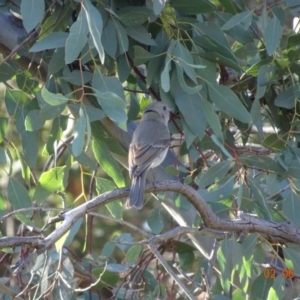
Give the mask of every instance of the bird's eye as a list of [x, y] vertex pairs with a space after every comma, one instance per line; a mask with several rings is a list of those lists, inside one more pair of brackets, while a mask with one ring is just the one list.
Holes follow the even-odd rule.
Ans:
[[164, 106], [163, 109], [166, 110], [166, 106]]

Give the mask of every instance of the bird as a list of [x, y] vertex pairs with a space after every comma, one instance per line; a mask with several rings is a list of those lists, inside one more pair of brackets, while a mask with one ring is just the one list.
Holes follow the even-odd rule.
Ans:
[[167, 154], [170, 144], [170, 135], [168, 127], [168, 123], [170, 116], [170, 110], [168, 106], [161, 102], [155, 101], [148, 105], [144, 110], [142, 118], [133, 135], [131, 143], [129, 147], [128, 161], [129, 165], [129, 174], [132, 181], [130, 192], [125, 204], [126, 209], [134, 207], [140, 210], [143, 206], [144, 202], [143, 196], [147, 173], [150, 168], [154, 168], [160, 165], [164, 160]]

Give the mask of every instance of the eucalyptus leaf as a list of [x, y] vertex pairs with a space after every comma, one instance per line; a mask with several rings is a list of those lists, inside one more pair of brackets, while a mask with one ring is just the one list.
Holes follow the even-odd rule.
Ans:
[[264, 32], [264, 38], [267, 51], [270, 56], [274, 54], [275, 51], [279, 45], [282, 34], [282, 31], [283, 29], [277, 17], [275, 15], [272, 20], [268, 23]]
[[63, 180], [65, 170], [65, 166], [61, 167], [56, 167], [49, 170], [50, 171], [43, 172], [39, 180], [34, 196], [34, 200], [38, 202], [39, 203], [41, 203], [54, 192], [63, 190], [64, 189]]
[[69, 64], [73, 62], [79, 55], [81, 51], [87, 42], [88, 25], [87, 22], [86, 16], [82, 9], [80, 12], [78, 16], [76, 21], [73, 24], [70, 29], [70, 34], [66, 40], [65, 59], [66, 64]]
[[20, 132], [20, 134], [22, 141], [23, 154], [25, 158], [26, 162], [31, 168], [35, 168], [36, 166], [38, 156], [39, 144], [39, 131], [35, 131], [31, 132], [32, 131], [23, 130], [25, 131]]
[[250, 25], [251, 24], [253, 11], [246, 11], [241, 13], [240, 13], [233, 16], [230, 20], [225, 23], [222, 27], [223, 30], [228, 30], [237, 25], [243, 24], [242, 25], [246, 28], [244, 29], [248, 29]]
[[85, 6], [82, 7], [86, 8], [84, 10], [90, 35], [91, 35], [94, 45], [97, 50], [100, 59], [103, 65], [104, 61], [105, 55], [102, 43], [101, 42], [102, 29], [103, 29], [102, 17], [100, 13], [96, 7], [91, 4], [90, 0], [85, 0]]
[[138, 26], [136, 27], [129, 27], [125, 29], [126, 33], [132, 38], [137, 41], [143, 44], [151, 46], [155, 46], [156, 44], [154, 40], [151, 37], [149, 33], [144, 26]]
[[76, 122], [74, 128], [74, 139], [72, 145], [72, 150], [73, 154], [76, 158], [78, 156], [82, 153], [84, 146], [85, 135], [86, 125], [86, 117], [83, 108], [81, 107], [79, 111], [79, 117]]
[[172, 76], [172, 86], [171, 93], [175, 101], [175, 102], [184, 118], [185, 121], [191, 131], [197, 136], [201, 139], [203, 138], [206, 126], [207, 121], [202, 109], [202, 106], [200, 102], [200, 96], [197, 94], [188, 94], [181, 89], [176, 76]]
[[43, 20], [45, 11], [45, 1], [43, 0], [31, 0], [27, 1], [21, 1], [20, 10], [22, 17], [23, 25], [26, 30], [28, 33], [32, 30]]
[[134, 61], [135, 65], [140, 65], [145, 63], [150, 60], [150, 59], [154, 57], [154, 55], [147, 51], [143, 48], [140, 46], [134, 46]]
[[118, 17], [121, 22], [125, 25], [129, 27], [133, 27], [141, 25], [148, 21], [151, 11], [151, 10], [145, 7], [129, 6], [121, 8], [118, 12]]
[[160, 211], [161, 207], [158, 207], [152, 210], [151, 210], [148, 216], [147, 221], [148, 224], [154, 234], [159, 234], [163, 230], [164, 226], [163, 220]]
[[110, 153], [107, 146], [103, 140], [95, 139], [94, 138], [93, 145], [93, 151], [95, 156], [101, 167], [114, 181], [118, 187], [122, 187], [126, 185], [125, 184], [123, 176], [119, 166], [113, 157]]
[[117, 32], [116, 27], [114, 24], [113, 20], [109, 19], [108, 20], [105, 27], [104, 28], [102, 36], [101, 35], [102, 42], [105, 52], [113, 58], [117, 57], [116, 56], [117, 51], [118, 47], [117, 38]]
[[300, 223], [298, 212], [300, 211], [300, 197], [292, 191], [288, 194], [290, 195], [284, 200], [283, 207], [283, 212], [284, 214], [287, 218], [289, 220], [293, 223], [294, 226], [299, 227]]
[[233, 92], [227, 87], [213, 83], [209, 83], [208, 87], [210, 99], [217, 105], [217, 107], [232, 117], [240, 121], [248, 124], [252, 122], [251, 116], [234, 92]]
[[58, 94], [54, 94], [48, 91], [45, 86], [44, 86], [41, 91], [41, 95], [45, 101], [49, 104], [53, 106], [63, 105], [63, 104], [68, 102], [69, 100], [68, 98], [59, 93]]
[[274, 103], [276, 106], [288, 109], [291, 109], [295, 107], [296, 103], [295, 95], [294, 90], [293, 88], [287, 88], [277, 95], [277, 96]]
[[195, 180], [195, 181], [199, 186], [201, 188], [205, 188], [205, 187], [214, 183], [224, 178], [228, 172], [231, 164], [230, 161], [224, 161], [215, 165], [208, 169], [205, 173], [201, 173], [199, 177], [199, 174]]
[[153, 0], [153, 10], [155, 15], [159, 15], [162, 11], [165, 5], [166, 1], [167, 0]]
[[52, 32], [44, 38], [35, 43], [30, 49], [29, 51], [32, 52], [38, 52], [51, 49], [61, 48], [65, 47], [66, 41], [69, 35], [69, 33], [63, 32]]
[[45, 120], [40, 117], [40, 110], [31, 110], [27, 116], [26, 115], [25, 124], [26, 130], [30, 131], [34, 131], [39, 129], [43, 127], [45, 122]]
[[170, 1], [171, 6], [183, 13], [190, 14], [198, 14], [207, 13], [211, 12], [215, 10], [215, 6], [210, 2], [206, 0], [196, 0], [198, 1], [190, 0], [176, 0], [171, 2]]
[[29, 196], [28, 192], [23, 185], [14, 179], [13, 178], [9, 178], [7, 188], [7, 197], [14, 210], [31, 207], [32, 206], [32, 202]]
[[118, 56], [128, 51], [129, 43], [126, 31], [122, 25], [118, 20], [113, 19], [114, 25], [116, 28], [117, 39], [118, 43], [117, 52], [117, 56]]

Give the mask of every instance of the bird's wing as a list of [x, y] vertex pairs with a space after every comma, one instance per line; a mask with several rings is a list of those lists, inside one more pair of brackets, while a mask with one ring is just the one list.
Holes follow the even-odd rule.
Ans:
[[160, 139], [154, 143], [155, 144], [150, 145], [146, 143], [143, 144], [138, 146], [134, 144], [130, 144], [129, 155], [129, 159], [131, 163], [130, 176], [131, 178], [139, 176], [139, 174], [149, 167], [155, 159], [157, 157], [167, 148], [168, 148], [170, 143], [170, 139], [166, 139]]

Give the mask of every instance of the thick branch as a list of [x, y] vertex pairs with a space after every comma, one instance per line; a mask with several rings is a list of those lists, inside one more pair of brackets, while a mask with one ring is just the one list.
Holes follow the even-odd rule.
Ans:
[[[251, 232], [263, 234], [270, 236], [275, 240], [300, 244], [300, 233], [298, 229], [288, 222], [284, 222], [278, 223], [255, 218], [240, 212], [240, 219], [234, 220], [223, 219], [215, 215], [209, 206], [201, 196], [191, 187], [179, 182], [167, 181], [150, 183], [146, 187], [146, 192], [151, 193], [167, 191], [171, 191], [179, 193], [185, 196], [191, 203], [202, 218], [203, 222], [207, 228], [212, 229], [230, 232]], [[32, 237], [30, 243], [22, 237], [18, 238], [4, 238], [0, 239], [0, 247], [10, 247], [14, 246], [14, 241], [18, 246], [22, 240], [26, 241], [27, 245], [38, 248], [36, 255], [48, 249], [68, 231], [79, 218], [97, 208], [117, 199], [128, 197], [129, 189], [127, 186], [126, 188], [118, 189], [104, 193], [85, 203], [71, 210], [67, 211], [52, 219], [52, 222], [63, 220], [62, 224], [53, 232], [43, 239], [42, 238]], [[27, 262], [24, 261], [19, 264], [18, 269], [22, 269]], [[34, 259], [35, 256], [33, 252], [29, 259]]]

